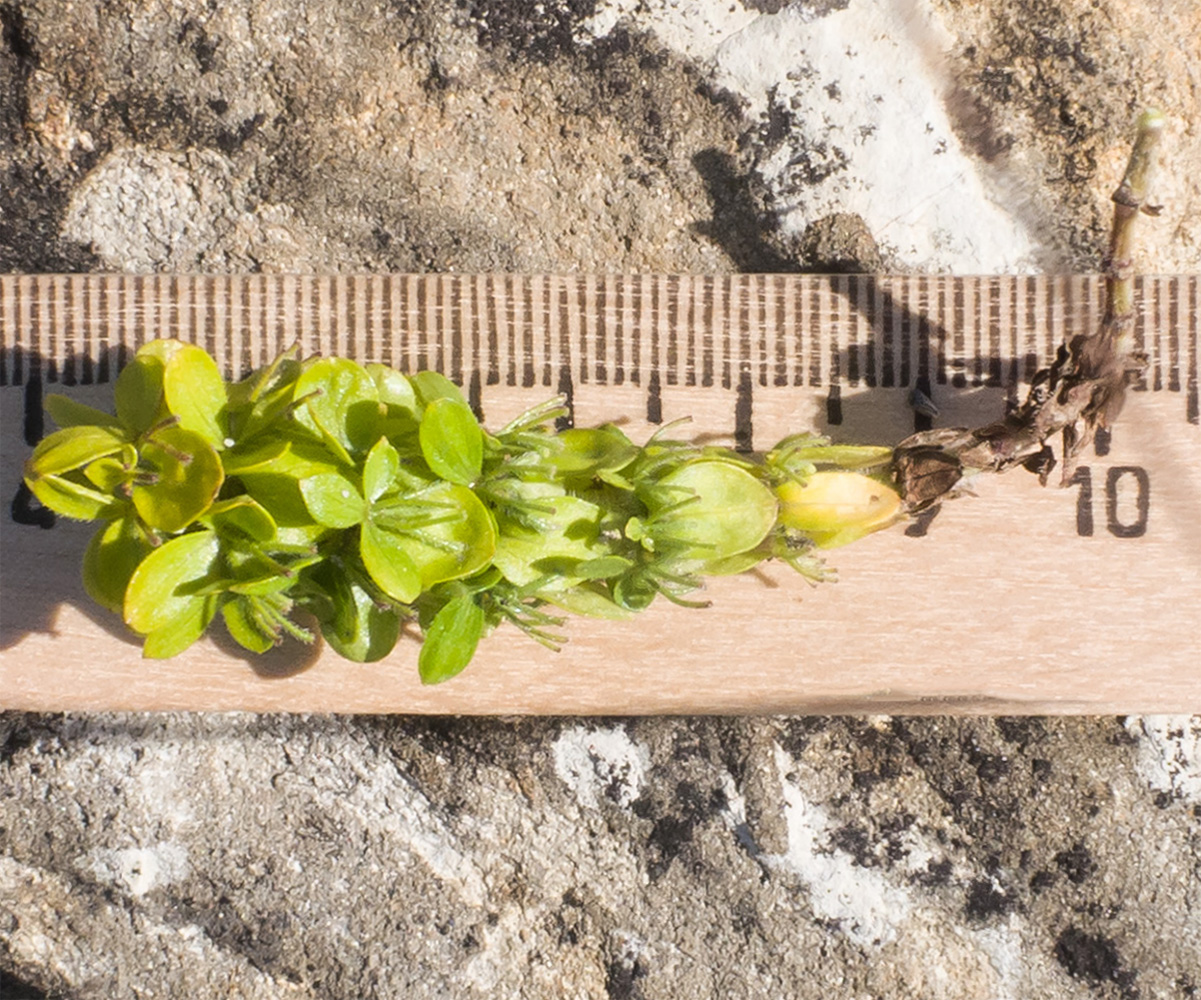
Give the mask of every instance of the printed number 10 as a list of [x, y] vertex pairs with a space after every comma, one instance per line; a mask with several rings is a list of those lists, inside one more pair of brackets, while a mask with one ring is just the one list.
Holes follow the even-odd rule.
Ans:
[[[1149, 513], [1150, 490], [1149, 477], [1145, 469], [1137, 466], [1116, 466], [1108, 469], [1105, 481], [1105, 504], [1107, 527], [1111, 534], [1120, 538], [1140, 537], [1146, 533]], [[1080, 466], [1068, 483], [1080, 487], [1076, 511], [1077, 533], [1081, 536], [1092, 536], [1094, 531], [1092, 470], [1089, 466]], [[1131, 521], [1119, 516], [1119, 488], [1124, 477], [1132, 477], [1135, 490], [1134, 499], [1134, 516]]]

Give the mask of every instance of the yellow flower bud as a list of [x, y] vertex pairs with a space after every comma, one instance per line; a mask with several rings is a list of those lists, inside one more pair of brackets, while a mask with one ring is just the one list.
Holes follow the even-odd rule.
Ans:
[[805, 532], [818, 548], [832, 548], [849, 543], [867, 534], [895, 523], [901, 517], [901, 499], [895, 490], [875, 479], [859, 473], [847, 471], [820, 471], [809, 476], [803, 486], [793, 481], [785, 482], [776, 489], [780, 505], [779, 521], [783, 526]]

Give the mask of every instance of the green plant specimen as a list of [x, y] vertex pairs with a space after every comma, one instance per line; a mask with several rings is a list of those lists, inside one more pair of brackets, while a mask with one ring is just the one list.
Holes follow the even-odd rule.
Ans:
[[418, 664], [423, 682], [438, 683], [464, 670], [485, 634], [506, 621], [554, 649], [567, 614], [622, 620], [660, 598], [693, 607], [706, 576], [743, 573], [767, 559], [783, 560], [812, 582], [827, 578], [818, 551], [846, 544], [957, 494], [972, 475], [1021, 463], [1045, 475], [1052, 463], [1046, 439], [1062, 432], [1067, 467], [1096, 427], [1115, 417], [1127, 381], [1142, 365], [1131, 339], [1129, 225], [1143, 204], [1152, 149], [1163, 118], [1144, 115], [1130, 167], [1119, 191], [1109, 273], [1109, 310], [1099, 333], [1065, 344], [1053, 366], [1036, 376], [1027, 403], [1004, 420], [977, 430], [949, 429], [915, 435], [894, 448], [835, 444], [813, 434], [792, 435], [757, 457], [671, 438], [669, 426], [639, 446], [613, 425], [555, 433], [551, 425], [566, 412], [558, 399], [534, 408], [493, 433], [482, 427], [456, 385], [434, 371], [406, 375], [383, 366], [336, 358], [301, 358], [294, 348], [238, 383], [226, 383], [214, 359], [197, 346], [164, 339], [144, 345], [115, 382], [115, 416], [54, 395], [45, 404], [60, 429], [40, 442], [25, 465], [26, 484], [44, 505], [68, 517], [101, 522], [83, 556], [83, 579], [88, 593], [144, 638], [144, 656], [169, 658], [189, 647], [219, 615], [230, 636], [249, 651], [263, 652], [290, 637], [312, 643], [314, 622], [327, 644], [352, 661], [376, 661], [391, 652], [406, 621], [416, 621], [424, 636]]

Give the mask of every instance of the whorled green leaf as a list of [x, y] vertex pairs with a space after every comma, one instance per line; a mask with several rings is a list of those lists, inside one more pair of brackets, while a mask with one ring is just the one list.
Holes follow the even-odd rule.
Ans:
[[57, 431], [41, 440], [25, 465], [25, 476], [28, 482], [49, 475], [60, 475], [82, 467], [100, 458], [121, 453], [127, 444], [125, 435], [110, 427], [86, 426], [74, 426]]
[[241, 475], [256, 471], [271, 471], [290, 449], [292, 443], [283, 437], [270, 440], [261, 440], [248, 447], [240, 448], [228, 448], [221, 452], [221, 457], [226, 476]]
[[25, 482], [36, 498], [45, 506], [64, 516], [81, 520], [89, 520], [119, 516], [125, 505], [122, 499], [89, 481], [81, 469], [102, 459], [124, 454], [128, 446], [123, 435], [109, 427], [74, 426], [53, 433], [41, 441], [25, 464], [24, 471]]
[[141, 451], [143, 462], [155, 475], [156, 481], [144, 484], [135, 484], [133, 488], [133, 503], [142, 519], [150, 526], [169, 533], [181, 531], [207, 510], [214, 500], [224, 480], [224, 470], [219, 455], [204, 436], [177, 426], [169, 426], [159, 430], [143, 444]]
[[321, 444], [309, 441], [290, 441], [287, 448], [273, 460], [237, 474], [239, 480], [248, 493], [268, 510], [280, 528], [310, 528], [315, 523], [300, 489], [299, 481], [321, 474], [346, 475], [346, 468]]
[[468, 487], [480, 477], [483, 458], [483, 431], [466, 402], [448, 397], [441, 397], [431, 401], [424, 410], [419, 432], [420, 445], [425, 462], [435, 474], [444, 480]]
[[217, 601], [216, 597], [203, 597], [192, 604], [178, 617], [166, 625], [148, 634], [143, 641], [143, 657], [150, 659], [170, 659], [183, 652], [204, 634], [216, 611]]
[[386, 438], [381, 438], [371, 449], [364, 464], [363, 477], [363, 491], [368, 501], [373, 502], [394, 484], [400, 465], [399, 453]]
[[269, 542], [275, 537], [277, 528], [274, 520], [266, 509], [249, 495], [243, 494], [211, 505], [201, 520], [219, 533], [236, 532], [255, 542]]
[[439, 582], [462, 579], [479, 571], [490, 563], [496, 548], [496, 526], [491, 514], [471, 490], [453, 483], [439, 483], [418, 494], [423, 501], [446, 506], [447, 519], [402, 536], [404, 548], [421, 575], [422, 589], [427, 590]]
[[138, 565], [154, 550], [132, 517], [122, 517], [102, 526], [93, 535], [84, 553], [82, 571], [83, 584], [88, 595], [100, 605], [119, 614], [123, 611], [126, 589]]
[[393, 649], [400, 635], [400, 616], [395, 609], [379, 605], [365, 589], [331, 561], [315, 566], [310, 572], [313, 583], [321, 589], [322, 599], [308, 604], [320, 620], [323, 637], [339, 655], [356, 662], [375, 662], [387, 656]]
[[45, 398], [44, 408], [61, 429], [77, 426], [95, 426], [111, 428], [120, 432], [122, 428], [121, 422], [116, 416], [79, 402], [67, 396], [59, 394], [50, 394]]
[[168, 412], [179, 418], [180, 426], [203, 437], [216, 449], [222, 449], [227, 435], [226, 418], [227, 388], [215, 360], [205, 351], [197, 346], [177, 341], [157, 341], [145, 347], [143, 351], [155, 350], [164, 359], [163, 389]]
[[388, 407], [408, 412], [415, 422], [418, 416], [419, 406], [415, 390], [407, 377], [400, 371], [379, 363], [369, 363], [363, 367], [376, 383], [379, 401]]
[[167, 415], [163, 385], [166, 364], [162, 358], [140, 350], [133, 360], [121, 371], [114, 388], [114, 398], [117, 415], [122, 425], [131, 436], [142, 435]]
[[231, 637], [244, 648], [255, 653], [265, 653], [275, 645], [274, 640], [261, 631], [251, 615], [249, 602], [242, 600], [228, 600], [221, 605], [221, 614]]
[[359, 365], [347, 359], [321, 358], [306, 365], [295, 384], [294, 400], [310, 398], [294, 412], [297, 421], [319, 435], [351, 457], [364, 453], [374, 444], [380, 416], [379, 394], [375, 379]]
[[442, 374], [432, 371], [421, 371], [407, 377], [416, 395], [418, 404], [424, 409], [437, 399], [451, 399], [466, 404], [466, 400], [457, 386]]
[[778, 508], [776, 495], [753, 475], [733, 463], [718, 459], [682, 464], [658, 482], [647, 494], [647, 502], [652, 514], [651, 531], [660, 549], [667, 540], [676, 548], [676, 557], [688, 560], [720, 560], [756, 548], [774, 527]]
[[418, 661], [419, 673], [423, 684], [438, 684], [462, 672], [474, 655], [485, 626], [485, 613], [472, 596], [461, 596], [452, 599], [438, 612], [424, 638]]
[[294, 345], [267, 365], [253, 372], [243, 380], [228, 386], [226, 409], [231, 436], [240, 442], [247, 442], [264, 431], [278, 426], [278, 422], [289, 412], [294, 402], [294, 386], [302, 371], [302, 366], [296, 358], [297, 349]]
[[318, 524], [336, 529], [349, 528], [362, 522], [367, 512], [367, 505], [356, 485], [348, 478], [340, 473], [322, 473], [299, 480], [299, 487], [309, 512]]
[[360, 537], [360, 553], [364, 566], [375, 583], [390, 597], [402, 603], [412, 603], [422, 592], [422, 575], [405, 548], [406, 539], [395, 533], [386, 531], [369, 521], [362, 526]]
[[608, 549], [597, 541], [603, 512], [597, 505], [570, 494], [538, 495], [538, 484], [527, 484], [531, 498], [547, 508], [547, 512], [539, 515], [541, 530], [531, 530], [502, 519], [493, 562], [509, 581], [520, 587], [548, 576], [558, 577], [553, 589], [569, 588], [587, 578], [587, 572], [581, 573], [579, 567], [606, 555]]
[[590, 429], [578, 428], [565, 430], [556, 436], [561, 447], [551, 458], [552, 465], [566, 476], [598, 476], [603, 472], [619, 472], [638, 456], [640, 449], [618, 428], [609, 425]]
[[[295, 582], [294, 577], [277, 576], [263, 576], [229, 584], [225, 589], [231, 593], [249, 596], [262, 596], [280, 593], [294, 586]], [[302, 561], [301, 567], [294, 564], [293, 568], [301, 568], [305, 565], [314, 565], [320, 561], [320, 557], [313, 557], [309, 560]]]
[[616, 603], [604, 588], [595, 584], [584, 584], [567, 590], [539, 592], [535, 595], [550, 604], [577, 615], [608, 620], [625, 620], [633, 617], [635, 612]]
[[146, 635], [168, 628], [181, 619], [196, 620], [195, 610], [214, 598], [195, 593], [215, 571], [220, 549], [218, 537], [213, 531], [204, 530], [185, 534], [168, 541], [145, 557], [134, 572], [125, 591], [124, 606], [124, 620], [134, 631]]
[[65, 477], [47, 476], [36, 480], [26, 479], [26, 483], [36, 498], [46, 507], [65, 517], [83, 521], [119, 517], [126, 508], [127, 504], [90, 486]]

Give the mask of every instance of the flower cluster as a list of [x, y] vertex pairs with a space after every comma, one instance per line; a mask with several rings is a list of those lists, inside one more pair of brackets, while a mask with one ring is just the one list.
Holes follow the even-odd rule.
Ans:
[[416, 620], [424, 635], [418, 668], [425, 683], [444, 681], [467, 666], [482, 636], [506, 620], [547, 646], [558, 646], [565, 613], [621, 620], [646, 607], [658, 596], [687, 605], [707, 575], [742, 573], [768, 558], [782, 558], [811, 580], [825, 576], [814, 549], [843, 544], [897, 520], [901, 500], [879, 471], [891, 458], [890, 448], [837, 446], [813, 435], [795, 435], [760, 457], [666, 438], [662, 432], [640, 447], [615, 426], [554, 432], [551, 424], [564, 413], [560, 399], [534, 408], [494, 433], [484, 430], [456, 385], [433, 371], [407, 376], [386, 366], [333, 358], [301, 359], [294, 348], [240, 382], [226, 383], [215, 361], [201, 348], [169, 339], [144, 345], [115, 384], [115, 416], [56, 395], [46, 405], [60, 429], [42, 441], [26, 464], [25, 481], [41, 503], [68, 517], [102, 522], [83, 555], [83, 578], [88, 593], [143, 637], [146, 657], [173, 657], [199, 638], [218, 614], [232, 638], [251, 651], [264, 652], [288, 636], [311, 643], [316, 627], [329, 645], [351, 661], [376, 661], [391, 652], [406, 621]]

